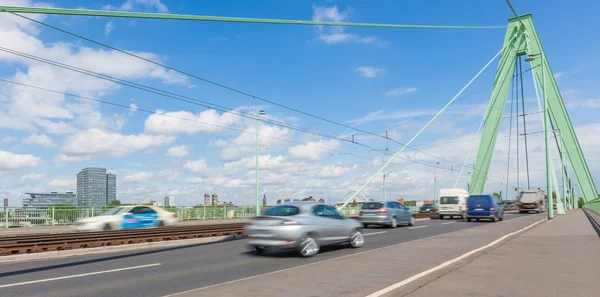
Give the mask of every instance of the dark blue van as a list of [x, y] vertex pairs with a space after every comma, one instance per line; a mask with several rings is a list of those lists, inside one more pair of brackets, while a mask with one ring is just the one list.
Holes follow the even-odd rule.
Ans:
[[473, 219], [479, 221], [479, 219], [490, 219], [494, 222], [503, 220], [504, 210], [498, 197], [491, 195], [470, 195], [467, 200], [467, 212], [466, 216], [468, 223]]

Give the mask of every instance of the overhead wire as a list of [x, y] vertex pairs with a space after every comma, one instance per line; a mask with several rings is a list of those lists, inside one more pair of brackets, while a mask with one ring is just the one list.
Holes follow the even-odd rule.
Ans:
[[[0, 78], [0, 81], [3, 82], [44, 91], [96, 102], [132, 110], [131, 107], [126, 105], [79, 95], [50, 89]], [[161, 116], [198, 123], [245, 134], [249, 134], [256, 135], [256, 133], [231, 127], [220, 125], [198, 120], [161, 113], [138, 107], [134, 110], [148, 113], [154, 115]], [[326, 148], [321, 145], [315, 145], [273, 136], [261, 134], [257, 136], [295, 144], [315, 147], [340, 154], [354, 156], [371, 160], [374, 158], [350, 152]], [[440, 166], [436, 166], [429, 163], [420, 161], [402, 158], [410, 162], [418, 164], [441, 169], [448, 170], [448, 168]], [[370, 151], [374, 151], [383, 152], [390, 156], [391, 154], [379, 149], [357, 143], [357, 144], [370, 149]], [[399, 165], [399, 162], [394, 164]]]
[[[0, 46], [0, 51], [6, 52], [12, 54], [65, 69], [120, 84], [180, 101], [202, 106], [208, 108], [212, 108], [223, 112], [227, 112], [251, 119], [257, 119], [264, 122], [302, 132], [311, 134], [322, 137], [333, 139], [367, 148], [374, 151], [382, 152], [385, 150], [377, 148], [358, 142], [330, 135], [320, 132], [311, 131], [287, 124], [275, 121], [262, 119], [250, 116], [244, 115], [238, 112], [232, 112], [222, 108], [214, 107], [219, 105], [212, 104], [189, 97], [165, 91], [137, 83], [117, 78], [104, 74], [102, 74], [63, 63], [40, 57], [7, 48]], [[413, 162], [420, 162], [404, 157], [400, 157]], [[446, 162], [457, 164], [459, 164], [451, 161]], [[432, 156], [431, 154], [426, 153], [424, 154]]]

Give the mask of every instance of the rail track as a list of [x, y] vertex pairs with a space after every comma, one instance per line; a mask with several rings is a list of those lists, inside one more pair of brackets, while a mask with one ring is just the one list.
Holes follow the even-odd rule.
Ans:
[[245, 234], [244, 223], [236, 223], [234, 224], [224, 224], [168, 227], [162, 228], [94, 232], [83, 232], [39, 235], [25, 236], [18, 236], [4, 237], [0, 238], [0, 256], [66, 250], [141, 243], [166, 241], [232, 235], [241, 235]]
[[[199, 238], [219, 236], [242, 235], [246, 234], [244, 227], [245, 223], [233, 223], [231, 224], [193, 225], [160, 228], [125, 230], [106, 231], [98, 232], [79, 232], [52, 234], [34, 235], [25, 235], [0, 237], [0, 256], [68, 250], [141, 243], [156, 242]], [[413, 215], [416, 219], [429, 218], [438, 218], [437, 214], [421, 214], [417, 213]]]

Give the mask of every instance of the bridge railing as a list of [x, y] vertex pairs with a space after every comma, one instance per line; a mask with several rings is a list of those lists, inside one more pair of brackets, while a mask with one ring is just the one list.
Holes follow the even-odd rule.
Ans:
[[[97, 216], [103, 213], [107, 208], [33, 208], [19, 208], [11, 207], [4, 209], [0, 208], [0, 225], [6, 228], [15, 227], [50, 226], [71, 225], [80, 219]], [[180, 221], [211, 220], [242, 219], [252, 218], [256, 216], [256, 210], [255, 206], [196, 206], [194, 207], [165, 207], [163, 208], [174, 213]], [[360, 205], [349, 205], [340, 211], [341, 214], [347, 216], [358, 216], [360, 209]], [[261, 211], [264, 211], [272, 206], [261, 207]]]

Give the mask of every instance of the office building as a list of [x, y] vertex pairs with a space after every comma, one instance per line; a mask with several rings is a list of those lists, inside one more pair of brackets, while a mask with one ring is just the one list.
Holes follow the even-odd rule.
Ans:
[[169, 206], [174, 207], [175, 205], [175, 197], [173, 196], [168, 196], [164, 197], [164, 206]]
[[31, 196], [23, 198], [23, 206], [27, 208], [50, 208], [56, 204], [68, 204], [76, 206], [77, 202], [76, 194], [72, 192], [60, 193], [54, 192], [49, 193], [25, 193]]
[[211, 198], [210, 194], [206, 193], [204, 196], [204, 206], [210, 206], [211, 204]]
[[107, 196], [106, 203], [109, 204], [113, 201], [117, 200], [116, 195], [116, 175], [112, 173], [107, 173], [106, 177], [107, 179], [106, 186]]
[[110, 203], [111, 201], [116, 200], [116, 175], [111, 173], [107, 173], [105, 168], [85, 168], [77, 174], [77, 205], [80, 207], [103, 207]]
[[218, 195], [216, 194], [212, 194], [212, 204], [213, 206], [217, 206], [218, 204]]

